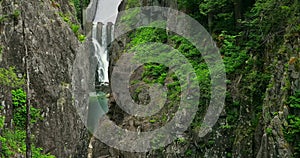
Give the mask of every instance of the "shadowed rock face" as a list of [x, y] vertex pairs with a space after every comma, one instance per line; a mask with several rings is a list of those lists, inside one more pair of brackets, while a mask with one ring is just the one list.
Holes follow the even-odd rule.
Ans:
[[74, 12], [73, 8], [69, 6], [69, 1], [59, 0], [55, 2], [60, 5], [54, 5], [51, 0], [38, 1], [34, 0], [21, 1], [15, 0], [3, 0], [0, 4], [0, 14], [6, 15], [10, 15], [16, 11], [20, 11], [21, 15], [9, 18], [0, 24], [0, 45], [3, 46], [3, 58], [1, 65], [7, 67], [14, 66], [24, 74], [25, 71], [24, 64], [25, 51], [28, 51], [28, 55], [32, 96], [32, 105], [42, 109], [43, 120], [34, 125], [32, 131], [35, 135], [37, 145], [43, 148], [44, 152], [48, 152], [59, 157], [86, 157], [86, 153], [88, 135], [87, 131], [81, 122], [72, 104], [71, 84], [72, 65], [77, 53], [80, 43], [68, 25], [59, 14], [59, 12], [66, 14], [70, 13], [70, 19], [73, 23], [77, 23], [75, 19], [72, 15]]

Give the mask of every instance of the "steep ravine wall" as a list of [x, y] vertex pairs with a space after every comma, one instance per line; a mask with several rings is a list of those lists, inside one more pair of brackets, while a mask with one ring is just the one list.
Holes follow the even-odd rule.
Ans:
[[[20, 15], [10, 16], [10, 18], [0, 22], [0, 45], [3, 47], [1, 67], [9, 67], [14, 66], [21, 74], [25, 75], [24, 59], [27, 50], [28, 54], [30, 81], [30, 87], [32, 91], [32, 104], [36, 107], [42, 109], [43, 120], [39, 122], [32, 127], [32, 132], [35, 136], [37, 146], [42, 147], [46, 153], [50, 153], [60, 158], [67, 157], [86, 157], [87, 151], [87, 147], [88, 133], [78, 116], [73, 106], [71, 88], [72, 65], [77, 53], [80, 43], [71, 29], [68, 23], [64, 21], [61, 15], [67, 16], [72, 23], [77, 23], [73, 15], [75, 12], [69, 1], [61, 0], [52, 1], [48, 0], [41, 1], [33, 0], [22, 1], [16, 0], [2, 0], [0, 3], [0, 15], [11, 15], [19, 11]], [[9, 125], [10, 120], [6, 120]]]
[[[300, 39], [299, 34], [295, 31], [291, 29], [291, 24], [285, 28], [285, 34], [284, 39], [280, 47], [281, 49], [275, 52], [267, 53], [269, 59], [273, 59], [272, 61], [272, 65], [274, 68], [273, 74], [268, 88], [267, 88], [264, 100], [262, 117], [263, 133], [260, 144], [260, 148], [257, 155], [257, 158], [274, 157], [293, 157], [290, 144], [287, 141], [284, 136], [284, 128], [287, 128], [288, 115], [291, 114], [291, 110], [288, 105], [289, 97], [294, 95], [296, 91], [299, 91], [300, 87], [300, 65], [299, 61], [294, 61], [294, 59], [298, 60], [300, 56], [299, 52], [298, 52], [300, 44]], [[295, 142], [297, 139], [295, 137]]]
[[[294, 94], [294, 92], [300, 88], [299, 83], [299, 62], [289, 64], [289, 59], [294, 58], [299, 58], [299, 52], [296, 52], [299, 46], [299, 36], [295, 38], [286, 36], [281, 44], [287, 48], [284, 53], [273, 47], [267, 48], [264, 53], [251, 54], [249, 61], [261, 62], [265, 63], [263, 68], [254, 64], [250, 71], [243, 74], [229, 74], [227, 79], [231, 81], [228, 85], [228, 97], [226, 102], [226, 106], [212, 132], [203, 138], [198, 138], [196, 133], [191, 129], [184, 133], [183, 137], [186, 141], [185, 143], [175, 142], [159, 150], [153, 151], [146, 153], [135, 153], [120, 151], [110, 147], [102, 143], [98, 140], [93, 140], [93, 152], [92, 157], [99, 157], [103, 156], [112, 157], [171, 157], [169, 158], [178, 157], [210, 157], [214, 158], [221, 157], [231, 157], [240, 158], [249, 157], [266, 158], [291, 157], [291, 150], [289, 145], [285, 139], [283, 132], [289, 110], [286, 104], [288, 97]], [[124, 36], [112, 44], [110, 58], [110, 74], [115, 64], [131, 38]], [[125, 128], [133, 118], [123, 112], [116, 104], [112, 95], [110, 99], [110, 114], [113, 114], [112, 119]], [[176, 7], [176, 2], [172, 1], [141, 1], [141, 6], [155, 5]], [[254, 75], [259, 71], [263, 74], [271, 73], [272, 78], [266, 81], [262, 81]], [[228, 117], [233, 117], [232, 113], [236, 114], [235, 118], [236, 122], [228, 127], [223, 126], [228, 123]], [[124, 9], [128, 5], [126, 0], [125, 0], [121, 9]], [[137, 121], [133, 121], [134, 131], [138, 125]], [[285, 30], [286, 34], [291, 34], [288, 26]], [[271, 41], [267, 45], [275, 45], [277, 41]], [[232, 103], [239, 103], [238, 107], [232, 107]], [[187, 151], [193, 151], [190, 156], [185, 155]], [[141, 76], [138, 72], [133, 75]], [[270, 72], [267, 69], [272, 68]], [[258, 87], [262, 89], [257, 90]]]
[[[71, 87], [72, 66], [81, 45], [67, 23], [62, 18], [58, 13], [70, 14], [71, 22], [77, 23], [73, 15], [74, 11], [69, 1], [59, 0], [55, 1], [61, 5], [56, 5], [50, 0], [39, 1], [33, 0], [22, 1], [14, 0], [0, 0], [0, 15], [12, 15], [16, 11], [20, 11], [20, 15], [11, 17], [4, 21], [0, 21], [0, 45], [3, 49], [0, 60], [0, 67], [14, 66], [21, 74], [25, 75], [24, 61], [25, 53], [27, 49], [29, 62], [33, 105], [42, 109], [43, 120], [38, 122], [32, 129], [37, 141], [37, 145], [43, 148], [45, 152], [49, 152], [59, 157], [74, 157], [83, 158], [87, 157], [88, 143], [92, 144], [90, 157], [109, 157], [113, 158], [120, 157], [132, 158], [139, 157], [186, 157], [187, 149], [193, 153], [190, 157], [237, 157], [241, 158], [248, 157], [268, 158], [283, 157], [291, 157], [291, 150], [283, 135], [283, 130], [289, 110], [286, 104], [287, 98], [300, 88], [299, 80], [300, 76], [299, 62], [289, 63], [290, 58], [299, 58], [299, 34], [291, 32], [287, 27], [286, 32], [294, 36], [285, 36], [282, 45], [287, 47], [284, 52], [268, 48], [261, 56], [254, 54], [251, 60], [265, 62], [265, 67], [261, 68], [253, 67], [253, 71], [260, 71], [272, 67], [271, 78], [262, 90], [264, 96], [261, 102], [246, 90], [258, 86], [256, 79], [242, 74], [229, 75], [228, 79], [232, 82], [228, 85], [228, 92], [232, 101], [240, 102], [239, 106], [228, 110], [229, 100], [219, 120], [211, 132], [204, 138], [200, 138], [190, 129], [182, 136], [186, 139], [186, 143], [175, 142], [162, 149], [145, 153], [136, 153], [124, 152], [107, 146], [96, 139], [89, 142], [88, 132], [82, 123], [73, 106]], [[114, 64], [129, 42], [129, 37], [124, 36], [112, 44], [110, 53], [110, 74]], [[132, 118], [124, 113], [115, 103], [113, 97], [110, 97], [110, 113], [117, 124], [128, 124]], [[237, 122], [233, 128], [226, 129], [220, 127], [226, 123], [225, 117], [230, 115], [230, 110], [237, 113]], [[174, 1], [160, 1], [144, 0], [141, 5], [148, 5], [157, 4], [163, 6], [176, 6]], [[253, 107], [255, 102], [261, 105], [260, 116], [256, 116], [257, 112]], [[124, 11], [126, 5], [126, 0], [119, 8]], [[256, 117], [257, 125], [251, 120]], [[9, 126], [11, 120], [6, 120]], [[8, 102], [4, 102], [7, 109]]]

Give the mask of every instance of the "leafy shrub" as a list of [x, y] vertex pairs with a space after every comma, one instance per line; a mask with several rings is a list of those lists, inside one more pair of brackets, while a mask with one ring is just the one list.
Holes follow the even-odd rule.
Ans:
[[245, 50], [244, 50], [239, 46], [236, 43], [236, 38], [239, 36], [229, 35], [225, 33], [227, 32], [223, 31], [222, 34], [219, 35], [219, 38], [223, 40], [220, 41], [222, 44], [220, 51], [223, 56], [225, 67], [227, 73], [233, 73], [237, 71], [245, 62], [248, 58], [248, 57]]
[[[14, 123], [17, 128], [14, 130], [4, 129], [5, 116], [0, 116], [0, 127], [1, 131], [0, 136], [0, 143], [2, 148], [0, 150], [0, 157], [14, 157], [22, 155], [25, 155], [26, 147], [25, 141], [26, 133], [24, 129], [26, 120], [26, 94], [22, 88], [19, 88], [25, 85], [25, 81], [23, 77], [18, 77], [14, 67], [8, 68], [10, 69], [0, 68], [0, 87], [6, 86], [10, 89], [14, 89], [11, 91], [12, 97], [12, 104], [14, 109], [13, 112], [13, 119]], [[42, 154], [42, 149], [36, 147], [32, 143], [32, 158], [53, 158], [55, 157], [48, 154]], [[31, 123], [35, 123], [39, 117], [41, 118], [39, 109], [34, 108], [30, 106], [31, 112]], [[0, 110], [2, 110], [3, 106], [0, 106]]]
[[85, 35], [81, 34], [80, 33], [77, 37], [81, 43], [82, 42], [85, 41], [86, 37]]
[[71, 20], [70, 15], [66, 14], [64, 14], [61, 12], [59, 12], [59, 14], [63, 19], [66, 23], [68, 23], [71, 29], [81, 43], [82, 42], [85, 40], [85, 37], [86, 39], [85, 35], [81, 34], [79, 30], [80, 30], [80, 25], [74, 23], [73, 24]]
[[77, 34], [80, 28], [80, 26], [76, 24], [71, 24], [71, 28], [74, 33]]
[[[25, 139], [26, 137], [26, 132], [23, 130], [14, 130], [16, 131], [9, 130], [5, 130], [0, 138], [0, 141], [2, 145], [2, 150], [0, 154], [1, 157], [13, 157], [17, 155], [25, 155], [26, 149]], [[56, 158], [52, 155], [48, 154], [42, 154], [42, 149], [40, 148], [38, 148], [34, 145], [31, 146], [32, 152], [32, 157], [35, 158]]]
[[[127, 49], [136, 49], [137, 45], [144, 44], [140, 51], [144, 51], [141, 53], [147, 53], [155, 49], [158, 52], [163, 52], [165, 49], [159, 50], [161, 48], [151, 48], [151, 44], [145, 45], [149, 42], [163, 43], [167, 43], [177, 50], [188, 59], [191, 64], [195, 70], [197, 77], [193, 79], [199, 82], [201, 94], [200, 105], [204, 110], [208, 100], [210, 97], [210, 73], [206, 64], [203, 58], [197, 48], [186, 39], [178, 35], [174, 35], [168, 36], [167, 31], [162, 29], [156, 28], [149, 27], [138, 29], [134, 32], [130, 34], [131, 42], [127, 45]], [[168, 93], [167, 92], [168, 99], [170, 103], [169, 107], [175, 106], [176, 102], [180, 100], [181, 86], [187, 86], [185, 85], [180, 85], [179, 79], [182, 74], [171, 72], [169, 70], [164, 64], [152, 63], [144, 64], [144, 71], [142, 75], [142, 80], [147, 83], [158, 83], [163, 84], [167, 83]], [[198, 113], [192, 126], [194, 127], [199, 126], [199, 122], [202, 122], [202, 115]], [[157, 26], [157, 24], [153, 22], [152, 26]], [[139, 59], [143, 58], [139, 55]], [[163, 27], [164, 24], [159, 24]]]
[[4, 126], [5, 117], [4, 116], [0, 116], [0, 128], [1, 130]]
[[296, 157], [300, 156], [300, 91], [296, 91], [294, 95], [292, 96], [290, 96], [289, 101], [288, 101], [291, 112], [289, 113], [291, 113], [288, 117], [287, 122], [288, 120], [288, 125], [285, 129], [285, 132], [284, 130], [286, 140], [293, 146], [294, 154], [295, 158]]
[[11, 91], [12, 95], [12, 102], [14, 106], [15, 107], [17, 108], [22, 106], [26, 104], [26, 93], [22, 90], [24, 89], [18, 88], [20, 89], [14, 90]]
[[15, 88], [20, 87], [25, 84], [25, 80], [23, 78], [19, 78], [15, 72], [15, 68], [13, 67], [8, 68], [10, 69], [0, 68], [0, 84], [1, 86], [5, 86]]
[[140, 5], [140, 1], [138, 0], [128, 0], [126, 5], [126, 9], [127, 9], [135, 7], [139, 7]]
[[164, 82], [167, 76], [167, 72], [168, 68], [165, 66], [161, 64], [149, 63], [150, 64], [145, 64], [144, 68], [145, 70], [143, 74], [142, 75], [145, 80], [143, 81], [150, 81], [147, 79], [151, 78], [152, 79], [152, 83], [159, 83], [164, 84]]
[[[26, 116], [27, 112], [26, 111], [26, 93], [20, 88], [21, 89], [13, 90], [11, 91], [12, 95], [12, 103], [14, 107], [14, 109], [13, 120], [16, 127], [24, 129], [26, 124]], [[40, 111], [40, 110], [35, 108], [31, 106], [30, 109], [30, 116], [31, 118], [30, 123], [32, 124], [37, 122], [37, 120], [41, 118]]]
[[269, 137], [272, 133], [272, 128], [268, 127], [267, 129], [266, 127], [266, 132], [268, 136], [269, 134]]
[[148, 28], [142, 28], [138, 29], [134, 32], [130, 34], [131, 42], [130, 40], [129, 47], [133, 47], [138, 45], [140, 44], [144, 44], [150, 42], [159, 42], [163, 43], [167, 41], [167, 36], [166, 31], [162, 29], [156, 28], [146, 27]]

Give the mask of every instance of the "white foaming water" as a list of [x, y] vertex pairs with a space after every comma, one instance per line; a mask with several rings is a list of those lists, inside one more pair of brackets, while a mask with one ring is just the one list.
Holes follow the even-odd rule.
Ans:
[[[101, 43], [101, 45], [97, 39], [97, 22], [94, 22], [93, 25], [92, 40], [95, 50], [95, 57], [97, 58], [98, 64], [97, 75], [98, 73], [98, 82], [103, 83], [108, 83], [109, 81], [108, 76], [109, 60], [108, 51], [108, 47], [107, 38], [108, 40], [107, 31], [107, 25], [102, 25]], [[110, 33], [113, 34], [113, 32]], [[113, 36], [112, 34], [111, 36]]]
[[115, 30], [114, 25], [112, 25], [111, 28], [111, 33], [112, 31], [111, 36], [111, 41], [109, 42], [113, 42], [114, 38], [114, 28]]
[[[114, 38], [114, 24], [116, 20], [118, 11], [118, 7], [120, 4], [122, 0], [98, 0], [97, 10], [96, 13], [95, 18], [93, 22], [92, 36], [92, 40], [95, 50], [95, 55], [97, 59], [98, 63], [97, 70], [98, 78], [98, 82], [102, 83], [100, 84], [105, 84], [109, 83], [108, 75], [109, 61], [108, 49], [108, 45]], [[100, 43], [97, 39], [97, 35], [98, 29], [97, 25], [99, 25], [98, 22], [102, 22], [101, 45]], [[113, 25], [111, 25], [111, 33], [110, 35], [111, 41], [108, 41], [108, 27], [107, 22], [111, 22]]]

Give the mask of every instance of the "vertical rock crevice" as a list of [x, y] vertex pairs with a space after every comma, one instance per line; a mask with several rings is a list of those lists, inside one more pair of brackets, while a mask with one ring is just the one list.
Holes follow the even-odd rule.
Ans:
[[1, 22], [1, 27], [0, 43], [3, 48], [3, 56], [1, 66], [6, 67], [14, 66], [18, 70], [25, 76], [25, 67], [24, 65], [25, 51], [28, 51], [28, 63], [31, 83], [30, 84], [32, 105], [37, 108], [41, 109], [43, 119], [34, 125], [31, 130], [35, 138], [37, 146], [43, 148], [45, 153], [50, 153], [59, 157], [86, 157], [88, 133], [77, 114], [72, 101], [71, 83], [72, 65], [77, 53], [76, 51], [81, 45], [73, 31], [60, 14], [68, 14], [70, 20], [76, 24], [75, 18], [71, 15], [74, 11], [68, 1], [56, 1], [57, 5], [53, 5], [53, 1], [48, 0], [44, 1], [26, 1], [4, 0], [1, 3], [1, 14], [7, 15], [7, 19]]

